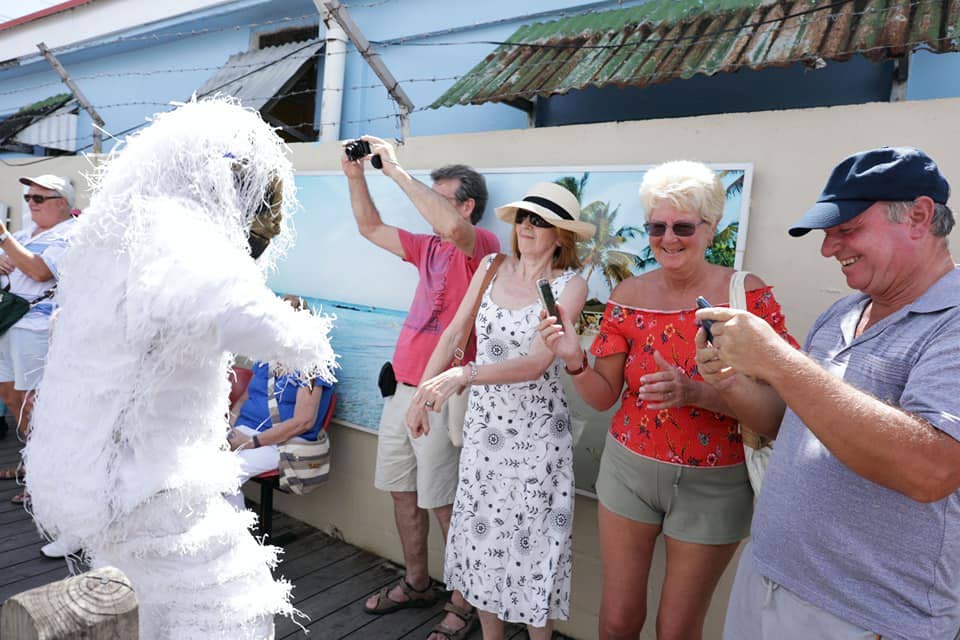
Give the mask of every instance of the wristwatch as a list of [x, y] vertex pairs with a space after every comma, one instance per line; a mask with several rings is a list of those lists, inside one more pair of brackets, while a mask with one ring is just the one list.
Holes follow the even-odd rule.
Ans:
[[9, 231], [4, 231], [0, 236], [0, 245], [4, 244], [3, 243], [10, 235]]

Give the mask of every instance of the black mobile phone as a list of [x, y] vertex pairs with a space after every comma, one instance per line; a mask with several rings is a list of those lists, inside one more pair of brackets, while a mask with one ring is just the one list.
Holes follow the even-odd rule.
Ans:
[[545, 278], [537, 280], [537, 288], [539, 296], [543, 306], [546, 310], [548, 315], [559, 319], [558, 311], [549, 280]]
[[[712, 343], [714, 339], [711, 330], [713, 322], [712, 320], [703, 319], [698, 321], [705, 331], [708, 342]], [[713, 306], [703, 296], [698, 296], [696, 299], [697, 309], [711, 308]]]

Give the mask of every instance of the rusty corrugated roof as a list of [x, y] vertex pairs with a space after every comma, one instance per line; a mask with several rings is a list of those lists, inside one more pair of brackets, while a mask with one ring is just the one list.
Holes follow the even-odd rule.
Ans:
[[232, 55], [225, 64], [212, 75], [196, 92], [201, 97], [214, 93], [230, 95], [239, 99], [244, 106], [258, 110], [264, 108], [318, 52], [324, 46], [324, 42], [319, 40], [310, 40], [263, 48]]
[[636, 7], [575, 16], [550, 22], [525, 25], [452, 86], [431, 107], [527, 100], [593, 86], [642, 86], [690, 76], [802, 63], [819, 68], [827, 60], [844, 60], [859, 53], [873, 60], [901, 56], [920, 47], [937, 52], [959, 51], [960, 0], [652, 0]]

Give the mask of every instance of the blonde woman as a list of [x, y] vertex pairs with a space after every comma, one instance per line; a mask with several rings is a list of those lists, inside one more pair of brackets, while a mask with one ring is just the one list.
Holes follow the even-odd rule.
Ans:
[[[553, 183], [535, 184], [522, 200], [496, 209], [499, 218], [513, 225], [512, 255], [506, 258], [486, 291], [479, 291], [493, 255], [476, 274], [454, 319], [439, 341], [408, 411], [407, 422], [415, 437], [429, 430], [426, 410], [438, 411], [449, 396], [464, 385], [472, 385], [459, 470], [459, 481], [448, 538], [445, 568], [446, 588], [458, 589], [479, 614], [485, 640], [501, 640], [504, 621], [525, 624], [532, 640], [549, 639], [553, 620], [568, 618], [572, 563], [571, 544], [574, 487], [572, 464], [573, 445], [566, 400], [560, 378], [560, 362], [538, 336], [541, 308], [535, 283], [542, 278], [549, 279], [554, 296], [572, 313], [579, 314], [586, 297], [586, 282], [576, 273], [580, 266], [575, 241], [593, 236], [594, 225], [579, 221], [579, 202], [569, 191]], [[455, 345], [475, 321], [478, 361], [447, 370]], [[476, 319], [471, 316], [475, 300], [483, 295]], [[454, 640], [466, 635], [444, 634]]]
[[[585, 368], [572, 378], [578, 391], [590, 406], [605, 411], [621, 397], [621, 405], [610, 426], [597, 483], [603, 583], [599, 636], [603, 640], [636, 640], [645, 622], [648, 575], [656, 538], [664, 534], [667, 558], [657, 622], [657, 639], [698, 640], [715, 586], [741, 540], [749, 534], [753, 500], [737, 424], [756, 418], [733, 415], [718, 392], [700, 378], [695, 361], [695, 299], [700, 294], [717, 305], [726, 305], [732, 269], [707, 263], [705, 256], [723, 212], [726, 193], [716, 174], [702, 163], [670, 161], [647, 172], [640, 190], [651, 250], [661, 268], [621, 282], [612, 293], [591, 351], [596, 357], [594, 368], [589, 367], [571, 323], [579, 311], [561, 306], [562, 326], [550, 317], [541, 324], [543, 341], [572, 369]], [[792, 342], [770, 288], [752, 274], [746, 281], [749, 310], [767, 320], [785, 338]]]

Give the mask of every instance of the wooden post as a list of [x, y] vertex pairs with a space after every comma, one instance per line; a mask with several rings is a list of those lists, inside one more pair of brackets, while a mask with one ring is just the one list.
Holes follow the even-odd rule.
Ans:
[[373, 47], [353, 20], [348, 11], [346, 6], [342, 5], [339, 0], [314, 0], [314, 4], [320, 9], [325, 9], [329, 16], [339, 24], [385, 87], [392, 98], [400, 106], [401, 139], [405, 140], [409, 135], [409, 115], [414, 109], [413, 103], [378, 54], [374, 51]]
[[99, 154], [102, 150], [102, 134], [99, 128], [105, 125], [104, 121], [93, 107], [79, 88], [73, 81], [59, 61], [50, 50], [46, 47], [45, 43], [42, 42], [37, 44], [38, 49], [54, 70], [61, 78], [71, 91], [81, 107], [85, 109], [91, 117], [95, 125], [93, 128], [93, 154]]
[[133, 640], [138, 639], [138, 606], [133, 587], [123, 573], [113, 567], [106, 567], [23, 592], [8, 599], [0, 612], [0, 638], [7, 640], [110, 640], [118, 639]]

